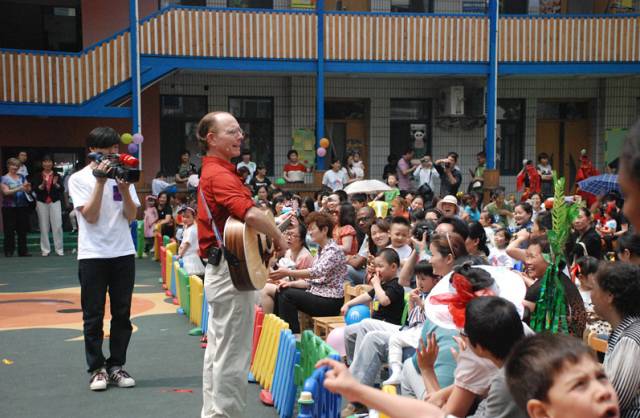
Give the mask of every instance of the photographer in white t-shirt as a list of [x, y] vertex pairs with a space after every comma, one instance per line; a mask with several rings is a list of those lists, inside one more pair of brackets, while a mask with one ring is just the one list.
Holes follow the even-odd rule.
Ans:
[[[78, 240], [79, 279], [81, 286], [81, 301], [83, 312], [85, 352], [91, 378], [90, 390], [105, 390], [108, 382], [122, 388], [135, 386], [135, 380], [122, 368], [126, 361], [126, 353], [132, 331], [130, 312], [135, 273], [135, 250], [128, 225], [136, 218], [136, 210], [140, 204], [134, 186], [120, 179], [114, 180], [105, 175], [113, 169], [109, 160], [104, 159], [98, 164], [95, 160], [69, 178], [69, 192], [76, 212], [79, 232]], [[119, 150], [120, 136], [113, 128], [99, 127], [91, 131], [87, 139], [87, 146], [92, 153], [117, 154]], [[106, 360], [102, 352], [104, 311], [107, 291], [109, 295], [112, 319], [109, 339], [110, 357]]]

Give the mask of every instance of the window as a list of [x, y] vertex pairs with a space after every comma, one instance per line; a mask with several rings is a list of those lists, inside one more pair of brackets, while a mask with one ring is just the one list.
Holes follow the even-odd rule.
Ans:
[[251, 150], [251, 161], [258, 163], [262, 163], [266, 166], [268, 175], [274, 175], [273, 158], [274, 160], [274, 109], [273, 98], [269, 97], [229, 97], [229, 112], [235, 116], [246, 135], [243, 140], [242, 147]]
[[179, 164], [179, 156], [183, 150], [188, 150], [191, 155], [191, 162], [199, 166], [201, 161], [198, 156], [200, 149], [196, 134], [197, 125], [202, 116], [208, 112], [207, 96], [191, 96], [161, 95], [161, 122], [160, 152], [161, 168], [169, 178], [174, 175]]
[[396, 157], [410, 147], [415, 149], [415, 157], [418, 158], [431, 153], [432, 146], [431, 135], [431, 100], [405, 99], [392, 99], [390, 111], [390, 149], [397, 154]]
[[73, 52], [82, 50], [81, 13], [80, 0], [50, 1], [45, 2], [27, 1], [6, 1], [0, 1], [0, 48], [8, 48], [42, 50]]
[[412, 13], [433, 13], [433, 0], [391, 0], [391, 12]]
[[499, 10], [501, 14], [528, 14], [528, 0], [499, 0]]
[[273, 9], [273, 0], [227, 0], [227, 7], [236, 8], [254, 8], [269, 9]]
[[524, 154], [524, 139], [525, 99], [499, 99], [497, 102], [497, 139], [498, 143], [496, 147], [498, 152], [499, 160], [499, 166], [501, 174], [510, 175], [514, 175], [518, 173], [522, 166], [522, 162]]

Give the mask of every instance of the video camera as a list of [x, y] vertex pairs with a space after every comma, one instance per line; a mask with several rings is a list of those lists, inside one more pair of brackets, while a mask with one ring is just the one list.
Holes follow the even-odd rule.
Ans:
[[109, 169], [105, 172], [101, 170], [94, 169], [93, 173], [95, 177], [103, 177], [117, 179], [129, 183], [135, 183], [139, 181], [140, 177], [140, 170], [133, 167], [138, 167], [139, 161], [137, 158], [127, 154], [113, 154], [91, 153], [87, 157], [98, 164], [104, 160], [108, 160], [110, 164]]
[[417, 222], [414, 228], [413, 233], [413, 237], [418, 240], [422, 240], [425, 233], [426, 235], [427, 242], [430, 242], [430, 239], [436, 229], [436, 225], [433, 221], [429, 220], [424, 220]]

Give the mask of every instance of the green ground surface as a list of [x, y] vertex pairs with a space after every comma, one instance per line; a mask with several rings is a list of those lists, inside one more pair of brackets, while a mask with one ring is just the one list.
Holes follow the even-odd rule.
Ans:
[[[137, 317], [133, 321], [138, 330], [133, 334], [128, 353], [127, 369], [138, 382], [134, 389], [109, 388], [106, 392], [91, 392], [88, 388], [83, 341], [65, 341], [82, 335], [77, 330], [36, 328], [0, 332], [0, 359], [11, 360], [12, 364], [0, 363], [0, 416], [7, 417], [195, 417], [199, 416], [202, 400], [201, 368], [204, 350], [200, 348], [198, 337], [188, 336], [191, 327], [185, 317], [174, 313]], [[76, 257], [35, 256], [30, 258], [0, 258], [0, 304], [3, 304], [3, 293], [40, 291], [78, 286]], [[136, 285], [135, 293], [161, 292], [159, 278], [159, 264], [147, 259], [137, 260]], [[275, 409], [264, 407], [258, 400], [259, 386], [249, 384], [246, 417], [276, 417]], [[26, 292], [23, 300], [30, 300]], [[109, 346], [105, 341], [105, 354]]]

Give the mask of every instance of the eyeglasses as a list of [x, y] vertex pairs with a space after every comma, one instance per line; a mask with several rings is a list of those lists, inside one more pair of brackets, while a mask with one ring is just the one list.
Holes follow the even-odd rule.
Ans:
[[238, 127], [239, 128], [234, 128], [226, 130], [225, 133], [228, 135], [236, 136], [239, 135], [244, 136], [245, 132], [242, 129]]
[[[245, 135], [245, 131], [238, 127], [239, 128], [233, 128], [225, 130], [224, 133], [231, 136], [235, 136], [239, 135], [243, 136]], [[212, 131], [207, 132], [210, 133], [216, 133], [218, 132]]]
[[361, 218], [357, 218], [357, 222], [365, 222], [370, 220], [372, 218], [368, 217], [359, 217]]
[[461, 329], [459, 332], [460, 336], [463, 337], [468, 338], [468, 334], [466, 333], [464, 329]]
[[300, 238], [300, 235], [298, 234], [290, 233], [286, 233], [285, 236], [292, 238]]

